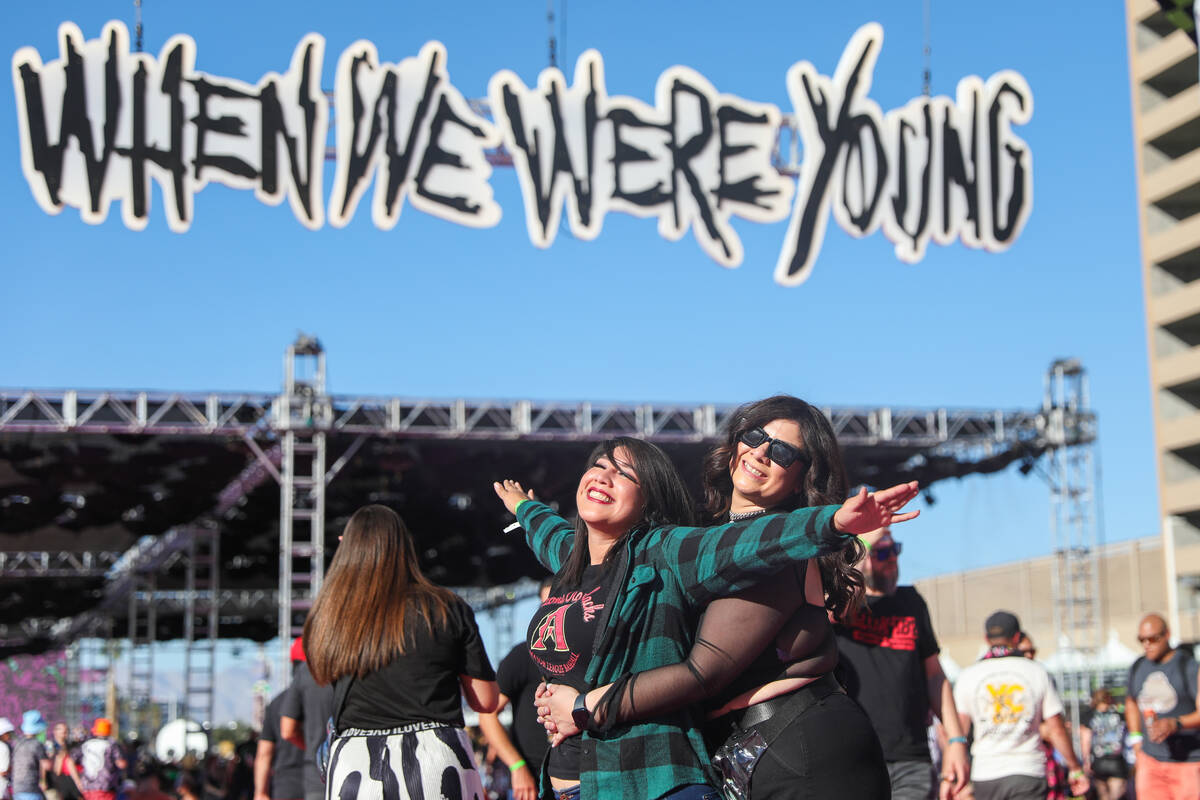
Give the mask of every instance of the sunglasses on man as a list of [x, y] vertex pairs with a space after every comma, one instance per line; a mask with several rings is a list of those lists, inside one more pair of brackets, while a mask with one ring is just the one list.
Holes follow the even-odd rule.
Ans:
[[751, 448], [757, 448], [765, 442], [770, 443], [766, 453], [770, 460], [785, 469], [791, 466], [797, 459], [808, 463], [801, 450], [786, 442], [769, 436], [762, 427], [755, 427], [744, 432], [739, 436], [739, 440]]
[[876, 546], [870, 549], [870, 556], [874, 559], [881, 561], [887, 561], [894, 557], [899, 556], [902, 550], [902, 543], [898, 542], [893, 542], [892, 544]]

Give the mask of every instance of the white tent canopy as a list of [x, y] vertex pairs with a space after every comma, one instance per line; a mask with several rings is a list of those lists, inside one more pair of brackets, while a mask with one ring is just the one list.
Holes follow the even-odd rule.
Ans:
[[1122, 644], [1115, 629], [1110, 629], [1108, 639], [1097, 655], [1096, 661], [1088, 661], [1082, 652], [1070, 648], [1067, 637], [1060, 637], [1058, 649], [1054, 654], [1041, 662], [1051, 673], [1091, 671], [1111, 671], [1126, 670], [1140, 655]]

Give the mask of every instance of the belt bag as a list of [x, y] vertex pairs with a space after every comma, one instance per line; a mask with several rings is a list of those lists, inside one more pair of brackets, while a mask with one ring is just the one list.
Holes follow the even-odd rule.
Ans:
[[832, 694], [845, 692], [832, 674], [827, 674], [789, 694], [753, 705], [727, 715], [732, 720], [734, 729], [725, 742], [713, 755], [712, 763], [722, 777], [722, 790], [727, 800], [748, 800], [749, 786], [757, 762], [765, 751], [790, 723], [814, 705]]

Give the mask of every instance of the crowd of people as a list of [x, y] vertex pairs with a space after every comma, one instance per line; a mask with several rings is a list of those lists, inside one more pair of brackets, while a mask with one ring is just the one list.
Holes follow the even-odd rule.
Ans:
[[[531, 551], [549, 572], [526, 636], [493, 670], [470, 606], [422, 574], [411, 531], [392, 509], [373, 504], [351, 516], [292, 655], [293, 682], [269, 704], [254, 751], [232, 761], [254, 776], [240, 783], [227, 774], [218, 795], [184, 769], [171, 782], [157, 769], [142, 769], [133, 800], [158, 800], [169, 787], [185, 800], [391, 800], [483, 798], [526, 800], [851, 798], [913, 800], [1053, 800], [1066, 797], [1200, 799], [1200, 721], [1197, 664], [1187, 649], [1172, 649], [1166, 621], [1151, 613], [1138, 630], [1146, 654], [1131, 667], [1128, 686], [1097, 690], [1080, 733], [1083, 754], [1076, 753], [1059, 694], [1016, 615], [1000, 609], [983, 621], [986, 653], [949, 682], [925, 601], [913, 587], [900, 585], [897, 527], [919, 515], [905, 506], [919, 492], [916, 483], [851, 492], [834, 432], [821, 411], [792, 396], [776, 396], [741, 407], [703, 464], [704, 508], [698, 509], [670, 459], [652, 443], [628, 437], [601, 442], [589, 457], [575, 493], [576, 517], [568, 520], [515, 479], [498, 480], [494, 491], [523, 529]], [[57, 734], [42, 744], [45, 722], [31, 711], [17, 731], [0, 719], [0, 765], [13, 800], [110, 800], [129, 764], [99, 719], [92, 738], [74, 748]], [[479, 714], [479, 735], [466, 731], [463, 704]], [[511, 707], [512, 726], [502, 726], [497, 712]]]
[[[1199, 753], [1195, 663], [1184, 650], [1153, 651], [1159, 630], [1147, 634], [1147, 656], [1134, 666], [1124, 713], [1111, 693], [1095, 696], [1080, 758], [1064, 719], [1062, 701], [1015, 615], [1000, 610], [984, 621], [986, 656], [964, 670], [953, 687], [943, 672], [927, 606], [913, 587], [899, 585], [897, 526], [918, 515], [904, 507], [919, 491], [915, 483], [851, 493], [834, 433], [822, 413], [797, 398], [781, 395], [741, 407], [703, 466], [704, 508], [697, 508], [665, 453], [643, 440], [619, 437], [596, 446], [577, 485], [575, 519], [566, 519], [517, 480], [497, 480], [494, 490], [521, 527], [534, 554], [550, 573], [524, 640], [492, 671], [469, 608], [421, 576], [405, 524], [383, 507], [365, 507], [351, 520], [304, 632], [312, 681], [326, 687], [328, 761], [313, 757], [329, 800], [426, 797], [601, 798], [980, 798], [1127, 797], [1198, 798]], [[463, 700], [479, 713], [482, 755], [473, 756], [460, 711]], [[500, 725], [497, 710], [511, 707], [512, 726]]]
[[7, 718], [0, 718], [0, 797], [4, 800], [252, 800], [251, 757], [247, 752], [237, 752], [232, 741], [221, 741], [219, 749], [209, 754], [184, 753], [165, 762], [155, 757], [145, 743], [134, 740], [116, 741], [112, 721], [103, 717], [94, 719], [89, 728], [60, 721], [49, 727], [40, 710], [27, 710], [17, 725]]

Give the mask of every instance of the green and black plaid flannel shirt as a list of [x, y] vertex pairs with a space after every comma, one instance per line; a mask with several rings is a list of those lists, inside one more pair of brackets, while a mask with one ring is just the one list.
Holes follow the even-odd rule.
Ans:
[[[699, 615], [711, 600], [740, 591], [787, 564], [836, 550], [845, 544], [845, 536], [834, 529], [833, 518], [837, 505], [769, 515], [709, 528], [670, 526], [634, 533], [620, 557], [616, 578], [624, 587], [608, 610], [604, 629], [585, 676], [590, 687], [608, 684], [623, 675], [683, 661], [691, 648]], [[699, 727], [703, 719], [702, 709], [687, 709], [650, 721], [621, 726], [606, 733], [583, 732], [581, 756], [581, 800], [607, 800], [611, 798], [657, 798], [682, 785], [711, 782], [706, 772], [708, 758]], [[574, 527], [545, 504], [530, 500], [522, 502], [516, 512], [534, 554], [544, 566], [557, 574], [574, 545]], [[543, 797], [550, 791], [543, 773]]]

